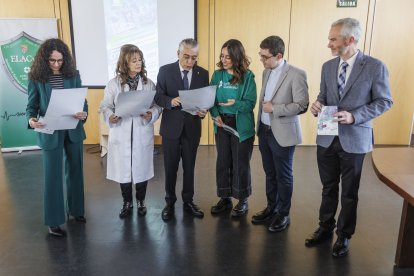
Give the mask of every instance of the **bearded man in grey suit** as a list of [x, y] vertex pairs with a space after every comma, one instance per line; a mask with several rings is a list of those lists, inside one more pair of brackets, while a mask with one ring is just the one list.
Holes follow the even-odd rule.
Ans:
[[293, 157], [296, 145], [302, 142], [299, 114], [306, 112], [309, 103], [308, 88], [305, 72], [287, 63], [283, 58], [285, 47], [283, 40], [277, 36], [269, 36], [261, 42], [259, 55], [265, 69], [263, 75], [257, 126], [257, 131], [259, 139], [259, 148], [261, 153], [263, 166], [266, 176], [266, 186], [267, 206], [252, 217], [252, 224], [270, 224], [267, 229], [272, 232], [278, 232], [284, 230], [290, 223], [290, 211], [293, 186]]
[[[338, 237], [332, 249], [332, 256], [337, 257], [347, 256], [349, 249], [349, 240], [355, 231], [357, 214], [358, 193], [363, 161], [366, 153], [372, 151], [373, 145], [373, 137], [372, 120], [389, 109], [392, 105], [387, 68], [380, 60], [365, 55], [357, 49], [357, 44], [361, 36], [362, 30], [359, 22], [351, 18], [344, 18], [333, 23], [330, 30], [328, 47], [336, 58], [330, 60], [323, 65], [321, 78], [320, 91], [316, 101], [311, 105], [311, 111], [316, 117], [323, 105], [332, 106], [337, 106], [338, 112], [334, 115], [338, 123], [338, 135], [317, 135], [317, 156], [320, 178], [323, 186], [322, 193], [322, 200], [319, 212], [319, 228], [305, 241], [305, 245], [312, 246], [330, 239], [335, 226]], [[339, 187], [341, 181], [341, 209], [336, 225], [335, 216], [338, 204]]]

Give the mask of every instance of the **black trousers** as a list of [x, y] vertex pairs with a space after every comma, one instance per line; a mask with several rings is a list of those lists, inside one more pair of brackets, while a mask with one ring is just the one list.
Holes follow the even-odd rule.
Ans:
[[[235, 136], [219, 127], [215, 136], [217, 153], [216, 170], [217, 196], [224, 198], [233, 197], [237, 199], [244, 199], [250, 196], [252, 191], [251, 184], [250, 162], [253, 149], [254, 136], [242, 142]], [[236, 123], [235, 118], [221, 116], [224, 123], [236, 129]]]
[[343, 149], [337, 136], [328, 148], [317, 146], [317, 158], [320, 177], [323, 186], [322, 195], [322, 200], [319, 213], [320, 227], [325, 230], [332, 231], [335, 227], [335, 215], [337, 210], [339, 198], [339, 184], [341, 181], [341, 209], [338, 218], [336, 234], [350, 238], [354, 234], [356, 225], [357, 216], [358, 194], [362, 168], [365, 153], [361, 154], [347, 153]]
[[[120, 187], [121, 189], [122, 195], [124, 202], [132, 202], [132, 183], [120, 183]], [[135, 184], [136, 194], [136, 200], [145, 200], [146, 192], [148, 181], [144, 181], [144, 182], [137, 183]]]
[[164, 164], [165, 174], [165, 185], [166, 195], [165, 199], [167, 204], [174, 204], [177, 199], [175, 191], [178, 167], [181, 157], [183, 172], [183, 189], [181, 194], [183, 202], [192, 202], [194, 193], [194, 173], [197, 151], [201, 137], [195, 137], [188, 132], [184, 126], [184, 128], [179, 138], [175, 139], [170, 139], [163, 136], [162, 141], [163, 139]]

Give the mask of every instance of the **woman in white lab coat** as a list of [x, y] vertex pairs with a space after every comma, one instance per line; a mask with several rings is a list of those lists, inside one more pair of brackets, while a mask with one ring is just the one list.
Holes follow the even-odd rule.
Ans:
[[138, 117], [131, 117], [123, 118], [119, 117], [114, 114], [118, 95], [127, 91], [138, 90], [155, 90], [155, 85], [146, 75], [145, 63], [142, 51], [134, 45], [126, 44], [121, 47], [120, 53], [116, 68], [116, 77], [109, 81], [104, 93], [104, 99], [101, 105], [101, 111], [109, 128], [107, 164], [107, 178], [120, 183], [123, 200], [123, 206], [119, 215], [121, 219], [132, 214], [133, 205], [132, 187], [134, 183], [136, 187], [136, 196], [139, 215], [146, 215], [145, 197], [148, 180], [154, 176], [153, 159], [154, 142], [153, 144], [154, 130], [153, 123], [158, 119], [162, 109], [154, 104], [148, 112]]

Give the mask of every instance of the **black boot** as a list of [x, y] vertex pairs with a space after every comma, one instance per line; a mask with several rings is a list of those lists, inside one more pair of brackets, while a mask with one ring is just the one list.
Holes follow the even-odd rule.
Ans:
[[143, 216], [145, 216], [147, 211], [147, 206], [146, 208], [144, 199], [145, 200], [147, 185], [148, 181], [143, 181], [145, 182], [138, 183], [137, 182], [135, 186], [136, 192], [136, 197], [138, 209], [138, 215]]
[[145, 201], [143, 200], [138, 200], [137, 203], [138, 215], [143, 216], [145, 216], [147, 211], [147, 209], [145, 205]]
[[231, 213], [231, 216], [234, 217], [239, 217], [243, 216], [247, 213], [248, 209], [248, 202], [247, 198], [245, 199], [240, 199], [238, 203], [233, 209]]
[[132, 201], [132, 183], [120, 183], [121, 193], [122, 191], [123, 203], [124, 201], [123, 206], [119, 214], [120, 219], [121, 218], [124, 218], [130, 215], [131, 215], [133, 206]]
[[229, 209], [232, 209], [233, 207], [231, 198], [221, 198], [216, 205], [212, 206], [211, 209], [211, 213], [214, 214], [218, 214], [223, 212]]
[[123, 206], [119, 214], [120, 219], [121, 218], [124, 218], [130, 216], [132, 212], [133, 208], [133, 206], [132, 202], [124, 202]]

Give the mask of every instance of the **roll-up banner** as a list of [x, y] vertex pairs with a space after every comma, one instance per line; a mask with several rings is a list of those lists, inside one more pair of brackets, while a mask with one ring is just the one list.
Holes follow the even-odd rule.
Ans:
[[38, 149], [37, 145], [36, 134], [33, 130], [28, 129], [28, 124], [25, 113], [27, 101], [28, 74], [37, 51], [43, 40], [57, 37], [57, 23], [55, 18], [48, 19], [38, 18], [25, 19], [0, 18], [0, 140], [2, 152], [29, 150], [30, 149]]

